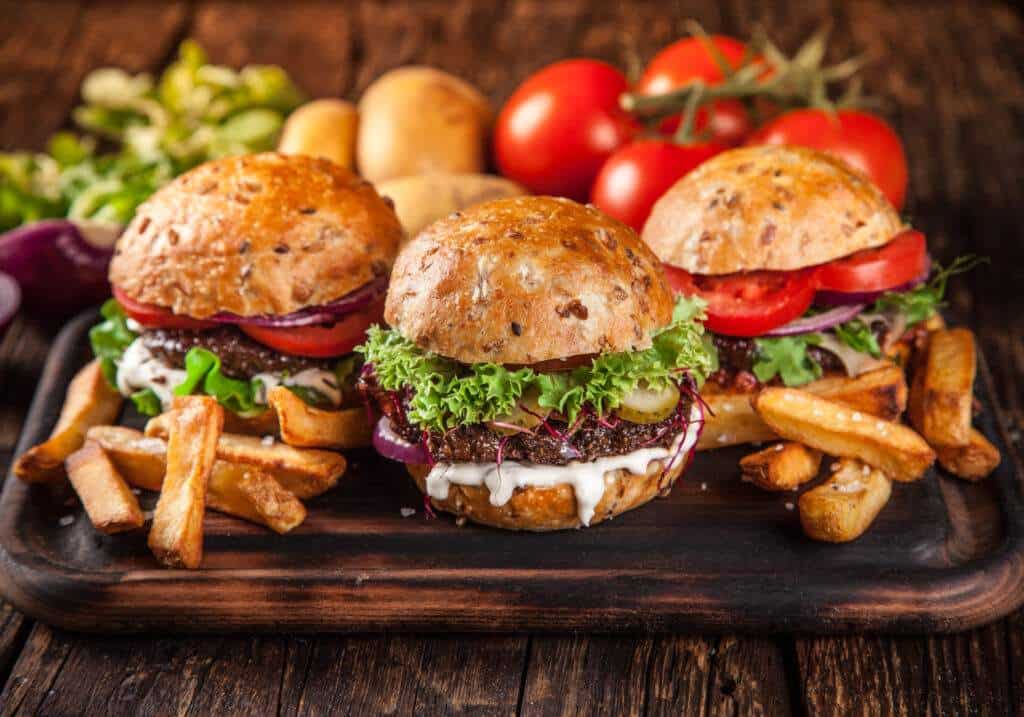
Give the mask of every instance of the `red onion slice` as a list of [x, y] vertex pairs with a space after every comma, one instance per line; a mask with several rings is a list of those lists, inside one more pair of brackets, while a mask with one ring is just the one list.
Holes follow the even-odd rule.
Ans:
[[799, 318], [764, 334], [767, 337], [778, 337], [823, 331], [850, 320], [862, 312], [866, 304], [856, 304], [847, 306], [841, 306], [819, 314]]
[[375, 426], [372, 438], [373, 445], [379, 454], [387, 458], [405, 463], [429, 464], [429, 457], [422, 445], [410, 443], [394, 432], [392, 425], [387, 417], [382, 417]]
[[388, 280], [385, 276], [368, 283], [345, 296], [323, 305], [308, 307], [292, 313], [280, 316], [264, 315], [246, 317], [224, 312], [213, 315], [210, 320], [224, 324], [247, 325], [277, 328], [307, 326], [337, 321], [341, 316], [363, 309], [386, 293]]
[[65, 315], [101, 301], [110, 294], [107, 269], [112, 253], [113, 242], [122, 229], [117, 225], [62, 219], [38, 221], [13, 229], [0, 236], [0, 270], [9, 274], [19, 283], [27, 309], [49, 315]]
[[18, 284], [10, 275], [0, 272], [0, 339], [2, 339], [6, 331], [21, 305], [21, 292]]

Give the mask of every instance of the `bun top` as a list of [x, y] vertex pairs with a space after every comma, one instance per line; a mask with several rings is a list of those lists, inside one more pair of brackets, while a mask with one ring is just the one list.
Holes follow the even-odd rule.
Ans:
[[879, 189], [867, 178], [842, 161], [814, 150], [789, 146], [758, 146], [727, 151], [709, 160], [678, 181], [656, 203], [641, 236], [663, 262], [694, 273], [715, 275], [754, 270], [792, 270], [828, 262], [867, 248], [885, 245], [904, 228], [899, 215]]
[[202, 318], [224, 311], [244, 316], [284, 314], [336, 300], [389, 271], [404, 233], [392, 209], [369, 184], [337, 164], [321, 159], [267, 153], [210, 161], [176, 178], [143, 203], [118, 241], [110, 270], [110, 281], [133, 300], [165, 307], [179, 314]]
[[546, 197], [517, 197], [484, 203], [437, 221], [406, 245], [396, 261], [386, 302], [385, 318], [398, 331], [424, 349], [464, 363], [528, 364], [579, 355], [637, 350], [651, 346], [651, 333], [670, 323], [674, 300], [655, 256], [630, 228], [593, 208], [565, 199]]

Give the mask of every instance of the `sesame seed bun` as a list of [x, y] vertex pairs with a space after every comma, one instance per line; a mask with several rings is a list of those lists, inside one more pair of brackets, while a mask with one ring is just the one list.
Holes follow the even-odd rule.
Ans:
[[787, 146], [760, 146], [731, 150], [715, 156], [678, 181], [656, 203], [641, 235], [661, 261], [693, 273], [712, 275], [757, 270], [794, 270], [823, 263], [890, 242], [904, 227], [898, 214], [879, 189], [867, 178], [838, 159], [810, 149]]
[[526, 364], [587, 354], [639, 350], [651, 346], [651, 334], [669, 323], [674, 300], [655, 256], [628, 227], [593, 208], [565, 199], [546, 197], [519, 197], [488, 202], [454, 214], [431, 225], [406, 245], [396, 261], [386, 302], [385, 319], [398, 331], [424, 349], [464, 363]]
[[339, 165], [322, 159], [268, 153], [210, 161], [176, 178], [143, 203], [117, 243], [110, 269], [110, 281], [131, 299], [164, 307], [178, 314], [202, 318], [224, 311], [243, 316], [284, 314], [333, 301], [389, 272], [404, 234], [394, 212], [369, 184]]

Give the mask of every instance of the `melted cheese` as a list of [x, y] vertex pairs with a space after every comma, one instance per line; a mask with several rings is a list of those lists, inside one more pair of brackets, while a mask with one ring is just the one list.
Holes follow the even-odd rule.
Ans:
[[673, 458], [684, 461], [696, 442], [699, 431], [701, 412], [696, 404], [692, 409], [688, 429], [674, 440], [670, 447], [657, 447], [643, 448], [623, 455], [602, 457], [590, 462], [571, 462], [562, 466], [505, 461], [500, 465], [493, 463], [437, 463], [431, 470], [426, 479], [427, 495], [440, 500], [447, 499], [451, 484], [470, 486], [486, 486], [490, 493], [490, 504], [501, 507], [510, 500], [515, 490], [530, 487], [547, 488], [568, 483], [573, 487], [577, 505], [577, 514], [583, 526], [589, 525], [611, 477], [605, 475], [618, 469], [638, 474], [645, 473], [652, 462]]
[[256, 374], [253, 378], [259, 381], [262, 387], [256, 392], [255, 399], [257, 403], [266, 404], [268, 394], [272, 388], [281, 385], [308, 388], [316, 391], [325, 397], [334, 406], [340, 406], [342, 399], [342, 392], [339, 387], [337, 377], [333, 372], [319, 369], [307, 369], [286, 377], [280, 374], [266, 373]]

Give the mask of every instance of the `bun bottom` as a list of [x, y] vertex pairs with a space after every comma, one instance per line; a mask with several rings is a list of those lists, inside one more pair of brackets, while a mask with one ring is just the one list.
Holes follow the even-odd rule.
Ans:
[[[572, 485], [564, 484], [541, 488], [533, 486], [517, 489], [508, 502], [499, 506], [491, 505], [488, 487], [451, 484], [447, 499], [430, 498], [431, 503], [436, 509], [453, 514], [459, 518], [502, 529], [541, 532], [584, 527], [579, 518], [576, 498]], [[650, 461], [645, 473], [635, 473], [620, 469], [606, 472], [604, 493], [589, 524], [594, 525], [645, 504], [657, 496], [666, 496], [679, 476], [683, 473], [692, 457], [692, 452], [683, 460], [679, 460], [666, 472], [663, 460]], [[407, 469], [421, 491], [426, 495], [426, 477], [430, 470], [429, 466], [421, 464], [407, 464]]]

